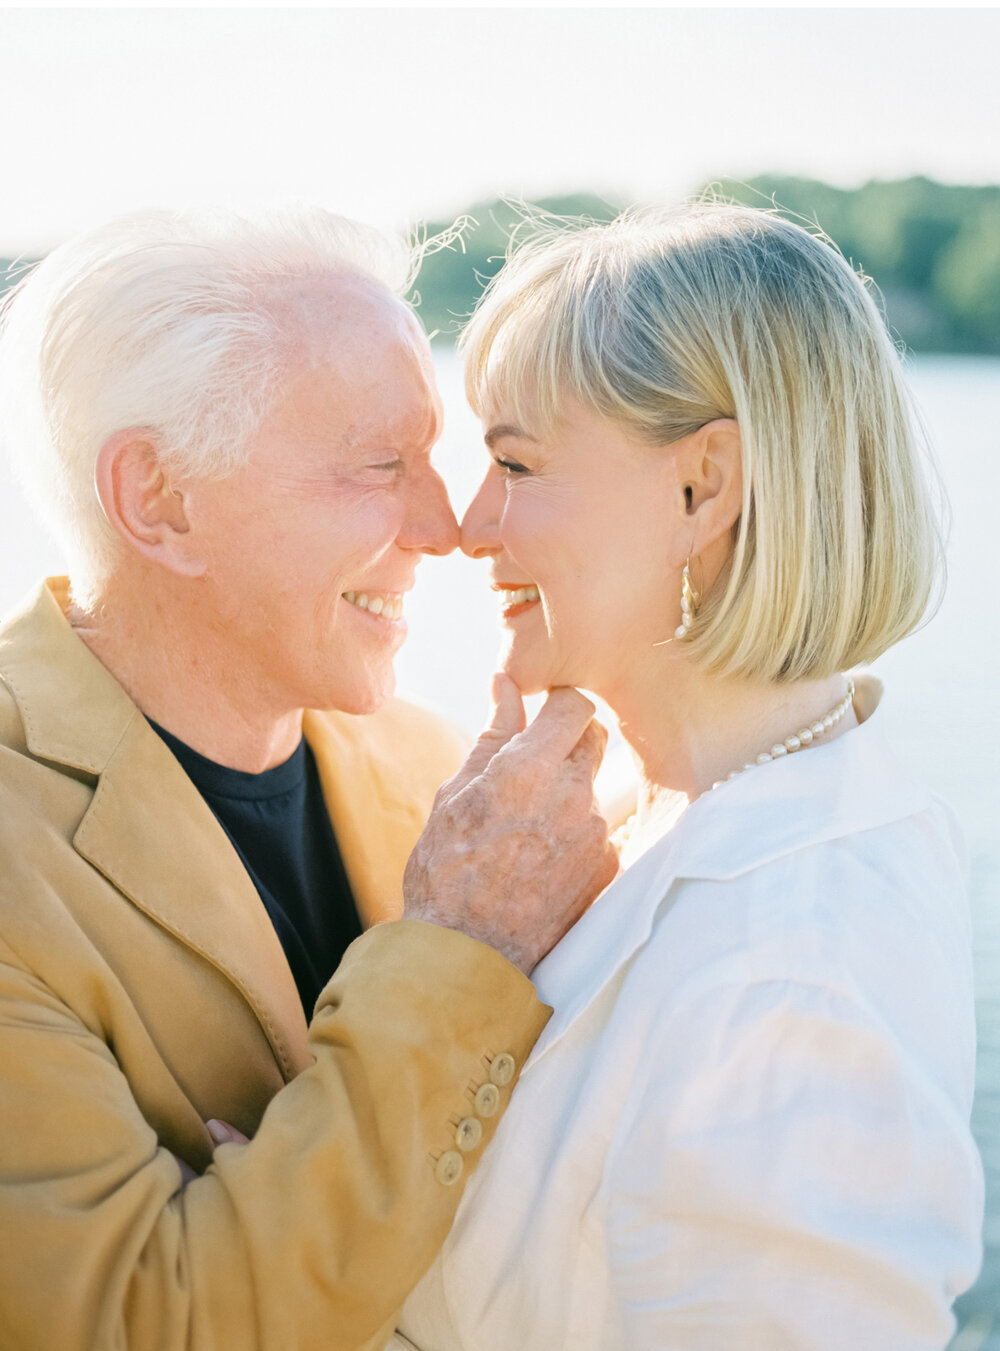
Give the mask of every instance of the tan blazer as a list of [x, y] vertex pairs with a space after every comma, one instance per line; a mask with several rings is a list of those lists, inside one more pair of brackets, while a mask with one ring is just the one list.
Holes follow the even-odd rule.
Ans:
[[[64, 593], [56, 583], [0, 627], [0, 1348], [4, 1351], [181, 1351], [327, 1351], [379, 1344], [397, 1307], [439, 1248], [482, 1143], [465, 1152], [455, 1145], [458, 1123], [474, 1119], [461, 1141], [491, 1136], [511, 1090], [476, 1092], [512, 1059], [519, 1067], [548, 1016], [528, 981], [489, 949], [450, 931], [404, 921], [379, 925], [352, 946], [307, 1029], [288, 965], [256, 891], [211, 811], [124, 691], [74, 634], [63, 616]], [[397, 702], [371, 718], [310, 714], [307, 727], [351, 883], [367, 920], [398, 914], [402, 869], [440, 780], [455, 769], [458, 739], [430, 715]], [[221, 1117], [255, 1138], [250, 1146], [213, 1149], [204, 1122]], [[175, 1154], [206, 1173], [182, 1191]]]

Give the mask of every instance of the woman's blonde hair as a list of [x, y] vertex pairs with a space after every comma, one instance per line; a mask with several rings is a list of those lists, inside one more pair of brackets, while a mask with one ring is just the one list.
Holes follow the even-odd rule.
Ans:
[[715, 672], [766, 680], [819, 678], [872, 660], [918, 625], [927, 608], [941, 556], [938, 525], [898, 355], [866, 284], [830, 243], [771, 211], [702, 202], [676, 210], [627, 213], [609, 225], [568, 226], [564, 221], [533, 221], [530, 240], [515, 243], [505, 267], [491, 282], [462, 337], [468, 398], [478, 413], [489, 402], [541, 435], [552, 428], [567, 398], [577, 400], [657, 446], [676, 441], [716, 418], [735, 418], [741, 430], [744, 506], [734, 530], [731, 564], [702, 606], [690, 634], [690, 654]]

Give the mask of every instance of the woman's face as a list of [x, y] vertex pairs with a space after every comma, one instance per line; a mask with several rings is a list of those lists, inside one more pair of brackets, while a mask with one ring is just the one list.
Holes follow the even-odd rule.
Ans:
[[491, 559], [493, 588], [498, 592], [505, 639], [503, 668], [527, 694], [559, 685], [581, 686], [613, 703], [615, 689], [643, 663], [653, 661], [657, 645], [672, 637], [680, 617], [680, 573], [687, 547], [683, 538], [683, 486], [670, 448], [652, 447], [619, 425], [577, 405], [571, 405], [553, 433], [537, 437], [504, 416], [503, 409], [488, 409], [483, 432], [493, 462], [462, 523], [462, 548], [471, 557]]

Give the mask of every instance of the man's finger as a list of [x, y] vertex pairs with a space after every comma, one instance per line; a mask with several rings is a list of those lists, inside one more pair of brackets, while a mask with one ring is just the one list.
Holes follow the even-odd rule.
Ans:
[[606, 751], [608, 740], [607, 730], [595, 717], [589, 724], [568, 757], [569, 761], [587, 770], [592, 782], [598, 771]]
[[215, 1145], [230, 1143], [248, 1144], [248, 1139], [239, 1130], [228, 1123], [214, 1118], [206, 1121], [206, 1127]]
[[452, 782], [458, 790], [483, 772], [495, 754], [515, 736], [524, 730], [527, 723], [521, 694], [515, 682], [503, 673], [498, 672], [493, 677], [491, 688], [491, 709], [489, 722]]
[[526, 717], [521, 693], [515, 682], [503, 672], [498, 672], [493, 675], [491, 685], [491, 715], [487, 730], [497, 732], [504, 742], [525, 729], [526, 725]]
[[530, 757], [554, 766], [560, 766], [574, 750], [590, 723], [596, 710], [594, 704], [577, 690], [569, 687], [559, 687], [550, 691], [545, 703], [533, 723], [519, 738], [518, 754]]

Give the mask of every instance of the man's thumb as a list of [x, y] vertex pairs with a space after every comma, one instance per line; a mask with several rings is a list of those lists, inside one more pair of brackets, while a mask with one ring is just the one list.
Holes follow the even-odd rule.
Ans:
[[491, 709], [489, 722], [479, 737], [462, 767], [450, 782], [452, 792], [460, 791], [475, 778], [483, 773], [495, 754], [526, 726], [526, 719], [520, 691], [514, 682], [504, 674], [498, 673], [493, 678], [491, 689]]
[[519, 688], [511, 678], [500, 671], [493, 675], [491, 686], [491, 712], [487, 730], [505, 743], [526, 728], [526, 717], [522, 698]]

